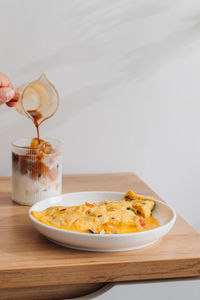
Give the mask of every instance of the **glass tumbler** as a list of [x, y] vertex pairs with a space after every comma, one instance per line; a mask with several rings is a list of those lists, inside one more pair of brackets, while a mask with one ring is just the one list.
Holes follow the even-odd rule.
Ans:
[[61, 143], [54, 139], [49, 139], [45, 140], [44, 144], [39, 146], [38, 147], [37, 142], [35, 147], [30, 147], [32, 139], [30, 138], [24, 138], [17, 140], [12, 143], [12, 200], [20, 204], [25, 205], [32, 205], [42, 199], [49, 197], [55, 196], [61, 194], [62, 190], [62, 164]]

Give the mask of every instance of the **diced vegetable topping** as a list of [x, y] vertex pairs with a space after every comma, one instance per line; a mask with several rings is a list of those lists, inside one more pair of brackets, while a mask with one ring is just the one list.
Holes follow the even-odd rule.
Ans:
[[145, 222], [141, 217], [139, 220], [141, 226], [144, 227], [145, 226]]
[[127, 210], [131, 210], [132, 211], [136, 214], [137, 213], [135, 209], [131, 207], [127, 207]]
[[89, 207], [93, 207], [93, 204], [91, 204], [87, 202], [85, 202], [85, 205]]

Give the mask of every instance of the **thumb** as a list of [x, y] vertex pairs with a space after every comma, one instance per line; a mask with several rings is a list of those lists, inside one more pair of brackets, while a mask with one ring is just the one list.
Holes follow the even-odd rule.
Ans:
[[13, 89], [8, 87], [1, 87], [0, 90], [0, 105], [9, 101], [14, 97], [15, 93]]

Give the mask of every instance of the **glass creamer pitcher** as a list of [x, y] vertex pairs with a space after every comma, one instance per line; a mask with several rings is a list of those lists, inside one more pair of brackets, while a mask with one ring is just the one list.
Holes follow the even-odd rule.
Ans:
[[58, 108], [59, 104], [59, 96], [57, 91], [53, 84], [49, 82], [45, 74], [42, 74], [38, 79], [28, 84], [23, 85], [18, 88], [15, 92], [19, 95], [19, 99], [15, 106], [16, 109], [19, 113], [31, 118], [34, 123], [38, 126], [44, 121], [54, 115]]

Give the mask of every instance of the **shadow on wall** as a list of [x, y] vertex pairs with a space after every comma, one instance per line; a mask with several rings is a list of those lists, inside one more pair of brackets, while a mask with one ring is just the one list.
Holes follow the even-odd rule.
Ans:
[[114, 1], [95, 1], [94, 0], [86, 2], [76, 1], [73, 7], [67, 11], [64, 17], [72, 29], [69, 34], [65, 37], [66, 43], [65, 47], [61, 48], [54, 54], [48, 57], [42, 58], [30, 63], [19, 69], [12, 75], [16, 76], [20, 73], [24, 73], [28, 74], [33, 72], [38, 72], [38, 70], [45, 70], [67, 64], [88, 63], [86, 62], [96, 61], [100, 58], [104, 57], [107, 60], [105, 56], [111, 52], [116, 52], [112, 50], [112, 30], [116, 30], [118, 26], [121, 27], [134, 20], [146, 18], [165, 12], [167, 7], [163, 4], [155, 3], [155, 1], [148, 1], [144, 0], [140, 5], [134, 4], [132, 0], [126, 1], [122, 0]]
[[83, 2], [78, 2], [66, 15], [67, 19], [68, 18], [75, 14], [77, 16], [76, 21], [74, 25], [77, 29], [77, 34], [80, 38], [85, 37], [93, 40], [98, 41], [106, 40], [111, 43], [111, 41], [108, 37], [112, 38], [113, 30], [117, 29], [121, 26], [128, 25], [129, 27], [129, 23], [139, 19], [145, 19], [156, 15], [165, 12], [168, 7], [164, 4], [154, 0], [141, 0], [139, 4], [130, 0], [117, 0], [113, 1], [101, 0], [97, 1], [91, 0], [87, 1], [87, 5], [83, 4]]
[[[141, 47], [136, 48], [136, 46], [133, 42], [128, 45], [124, 45], [121, 50], [113, 48], [113, 30], [118, 30], [122, 31], [126, 34], [124, 25], [131, 26], [132, 21], [139, 19], [147, 21], [148, 17], [153, 22], [152, 16], [163, 14], [168, 10], [168, 6], [152, 1], [150, 2], [146, 0], [136, 4], [130, 1], [119, 0], [115, 2], [99, 1], [87, 1], [87, 4], [81, 1], [75, 2], [74, 6], [66, 13], [65, 18], [70, 20], [72, 29], [71, 35], [66, 37], [67, 41], [67, 45], [52, 55], [35, 61], [26, 65], [15, 72], [15, 77], [19, 73], [29, 74], [29, 73], [41, 71], [64, 65], [70, 65], [80, 63], [87, 73], [87, 63], [93, 61], [102, 61], [104, 69], [100, 78], [98, 74], [94, 72], [91, 75], [96, 82], [92, 84], [88, 84], [81, 88], [77, 86], [77, 89], [63, 97], [62, 106], [62, 110], [58, 124], [62, 124], [92, 104], [102, 99], [104, 94], [117, 85], [124, 81], [145, 80], [162, 67], [177, 58], [177, 54], [180, 56], [185, 54], [191, 44], [199, 40], [200, 34], [200, 19], [196, 14], [190, 18], [183, 20], [185, 29], [180, 30], [167, 35], [160, 41], [153, 43], [148, 43]], [[20, 131], [24, 124], [24, 120], [20, 119], [9, 123], [6, 128], [9, 132], [13, 128]], [[4, 111], [0, 111], [0, 115], [9, 113]], [[0, 138], [4, 136], [4, 132], [0, 132]], [[131, 46], [131, 50], [127, 51]], [[67, 74], [68, 78], [71, 75]]]
[[121, 69], [125, 75], [125, 80], [144, 80], [149, 77], [154, 73], [165, 65], [172, 62], [177, 59], [177, 58], [187, 54], [190, 50], [190, 45], [198, 41], [200, 37], [200, 18], [195, 17], [188, 20], [192, 20], [194, 24], [191, 26], [182, 30], [180, 30], [170, 34], [160, 41], [156, 43], [148, 44], [142, 47], [140, 47], [134, 50], [133, 49], [128, 53], [120, 58]]
[[[130, 35], [131, 43], [127, 38], [127, 45], [124, 45], [123, 49], [112, 48], [116, 41], [113, 35], [117, 30], [126, 32], [126, 25], [130, 28], [135, 26], [135, 21], [144, 19], [145, 25], [149, 17], [150, 24], [156, 22], [152, 17], [156, 15], [162, 15], [166, 22], [173, 21], [173, 15], [172, 20], [168, 20], [169, 16], [165, 17], [164, 15], [169, 9], [167, 5], [161, 4], [156, 1], [143, 1], [138, 4], [128, 1], [120, 0], [114, 3], [103, 1], [88, 1], [87, 4], [79, 1], [66, 13], [65, 18], [69, 23], [72, 28], [71, 35], [66, 35], [66, 45], [54, 54], [45, 58], [41, 58], [17, 70], [13, 75], [17, 76], [20, 73], [28, 74], [34, 72], [42, 71], [60, 66], [81, 63], [86, 63], [87, 70], [87, 63], [101, 59], [105, 62], [105, 68], [108, 64], [113, 71], [112, 74], [116, 74], [116, 69], [121, 80], [144, 80], [170, 61], [177, 59], [177, 53], [180, 57], [185, 51], [189, 51], [188, 46], [198, 40], [200, 35], [200, 20], [198, 15], [191, 16], [190, 18], [180, 20], [184, 29], [179, 30], [167, 35], [160, 41], [153, 43], [149, 43], [139, 48], [133, 41], [135, 37]], [[132, 50], [128, 50], [131, 46]]]

